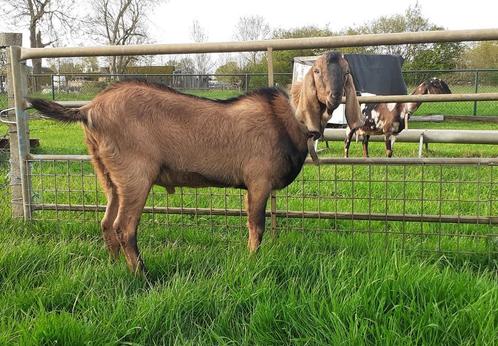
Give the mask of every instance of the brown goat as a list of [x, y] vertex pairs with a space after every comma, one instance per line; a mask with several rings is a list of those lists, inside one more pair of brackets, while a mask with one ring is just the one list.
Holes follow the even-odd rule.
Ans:
[[97, 95], [92, 102], [78, 109], [69, 109], [55, 103], [36, 99], [27, 99], [33, 107], [49, 117], [66, 122], [79, 122], [83, 124], [87, 144], [96, 171], [107, 197], [107, 208], [101, 224], [104, 239], [112, 256], [117, 257], [122, 248], [130, 269], [134, 272], [142, 272], [144, 267], [137, 245], [137, 226], [150, 189], [155, 184], [163, 186], [172, 194], [175, 187], [231, 187], [247, 189], [247, 204], [249, 239], [248, 246], [252, 253], [258, 249], [264, 232], [266, 203], [271, 191], [285, 187], [293, 181], [300, 171], [308, 152], [307, 143], [321, 136], [326, 123], [343, 95], [347, 95], [347, 113], [350, 126], [354, 128], [361, 126], [361, 113], [347, 63], [340, 53], [332, 52], [319, 57], [302, 84], [292, 87], [292, 101], [285, 92], [276, 88], [266, 88], [227, 101], [215, 101], [180, 93], [168, 87], [139, 81], [129, 81], [116, 83]]
[[[386, 154], [388, 157], [392, 157], [392, 148], [396, 135], [400, 133], [405, 127], [406, 121], [420, 106], [422, 102], [409, 102], [407, 103], [371, 103], [367, 104], [363, 107], [362, 112], [365, 117], [365, 122], [363, 126], [357, 129], [356, 134], [362, 136], [363, 150], [363, 156], [368, 158], [368, 144], [370, 135], [379, 135], [384, 134], [385, 138]], [[448, 86], [443, 80], [436, 78], [432, 78], [421, 83], [412, 93], [412, 95], [435, 94], [450, 94], [451, 92]], [[348, 130], [345, 141], [345, 157], [349, 157], [349, 148], [352, 137], [355, 132], [354, 130]]]

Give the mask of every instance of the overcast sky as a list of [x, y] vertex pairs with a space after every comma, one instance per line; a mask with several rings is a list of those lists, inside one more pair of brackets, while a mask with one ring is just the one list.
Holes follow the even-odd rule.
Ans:
[[[198, 20], [208, 37], [208, 41], [228, 41], [233, 40], [234, 27], [241, 16], [262, 15], [273, 29], [278, 28], [286, 29], [310, 25], [321, 27], [327, 27], [334, 31], [342, 29], [346, 27], [364, 23], [384, 15], [391, 15], [404, 12], [411, 5], [415, 4], [415, 0], [342, 0], [277, 1], [267, 0], [246, 0], [242, 1], [232, 0], [168, 0], [159, 5], [150, 16], [149, 30], [154, 41], [158, 43], [170, 43], [191, 42], [191, 27], [194, 20]], [[431, 22], [449, 29], [498, 28], [498, 0], [475, 0], [471, 1], [443, 0], [419, 0], [422, 10], [423, 16], [429, 18]], [[0, 31], [19, 31], [18, 28], [6, 27], [4, 23], [0, 22]], [[28, 45], [27, 34], [25, 30], [24, 46]], [[77, 45], [80, 43], [75, 41], [70, 45]]]
[[[357, 24], [361, 24], [384, 15], [391, 15], [404, 12], [410, 5], [414, 5], [416, 1], [402, 0], [323, 0], [293, 1], [251, 0], [240, 1], [232, 0], [213, 0], [209, 1], [181, 0], [171, 0], [160, 6], [151, 17], [150, 30], [156, 42], [187, 42], [191, 41], [190, 33], [193, 20], [198, 20], [208, 37], [208, 41], [225, 41], [232, 40], [235, 26], [240, 16], [261, 15], [266, 19], [272, 28], [290, 28], [311, 25], [322, 27], [327, 26], [334, 31]], [[431, 22], [452, 29], [498, 28], [498, 0], [477, 0], [469, 1], [447, 0], [419, 0], [424, 17], [429, 18]]]

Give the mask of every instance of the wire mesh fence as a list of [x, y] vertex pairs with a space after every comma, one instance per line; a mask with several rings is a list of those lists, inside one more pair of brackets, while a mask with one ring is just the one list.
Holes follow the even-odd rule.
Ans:
[[6, 220], [10, 217], [11, 213], [10, 182], [9, 173], [10, 169], [9, 154], [7, 139], [7, 127], [0, 125], [0, 220]]
[[[161, 83], [185, 92], [222, 98], [238, 95], [268, 85], [267, 73], [215, 74], [200, 75], [194, 74], [100, 74], [69, 73], [61, 74], [29, 75], [28, 84], [31, 94], [36, 94], [56, 100], [90, 100], [100, 91], [115, 81], [130, 79], [145, 79], [149, 81]], [[404, 71], [403, 75], [410, 93], [417, 85], [428, 78], [437, 77], [446, 81], [453, 93], [469, 93], [496, 92], [498, 88], [498, 70], [494, 69], [484, 70], [440, 70]], [[446, 115], [493, 115], [498, 116], [498, 104], [493, 101], [462, 101], [464, 102], [426, 103], [421, 106], [415, 115], [441, 114]], [[288, 86], [292, 78], [292, 73], [274, 73], [275, 84], [284, 87]]]
[[[494, 69], [476, 69], [474, 70], [434, 70], [412, 71], [404, 71], [403, 76], [409, 90], [413, 90], [421, 81], [434, 77], [443, 79], [450, 87], [453, 93], [481, 93], [496, 92], [498, 89], [498, 70]], [[451, 115], [498, 115], [498, 107], [494, 101], [485, 101], [475, 102], [467, 102], [432, 104], [423, 105], [419, 110], [418, 114], [433, 113]]]
[[[343, 159], [326, 159], [320, 166], [306, 165], [301, 173], [293, 183], [276, 194], [276, 226], [272, 231], [333, 232], [346, 236], [355, 233], [370, 239], [384, 239], [404, 249], [415, 250], [480, 254], [494, 256], [498, 255], [498, 159], [492, 160], [471, 159], [462, 164], [445, 160], [371, 160], [359, 165]], [[37, 220], [50, 220], [59, 223], [77, 223], [98, 225], [105, 209], [105, 199], [89, 162], [85, 160], [30, 160], [30, 170], [33, 218]], [[148, 199], [141, 223], [142, 227], [161, 227], [192, 228], [199, 230], [225, 229], [245, 232], [244, 190], [224, 188], [209, 188], [201, 189], [177, 188], [176, 194], [169, 194], [161, 187], [154, 187]], [[271, 219], [267, 217], [267, 230], [272, 232]], [[268, 205], [267, 216], [272, 214]]]

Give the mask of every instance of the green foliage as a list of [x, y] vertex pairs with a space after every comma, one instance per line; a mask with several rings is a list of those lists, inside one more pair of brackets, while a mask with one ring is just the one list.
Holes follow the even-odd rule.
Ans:
[[412, 60], [405, 63], [404, 68], [407, 70], [426, 70], [449, 69], [453, 69], [457, 67], [463, 53], [462, 47], [462, 43], [435, 43], [428, 47], [423, 47], [414, 55]]
[[[461, 64], [463, 68], [498, 68], [498, 41], [484, 41], [480, 42], [465, 52], [463, 60]], [[480, 73], [480, 81], [487, 84], [498, 84], [498, 74], [492, 74]]]
[[[321, 54], [326, 50], [324, 49], [302, 49], [298, 50], [282, 51], [277, 51], [273, 53], [274, 72], [292, 72], [293, 68], [293, 62], [295, 57], [309, 56], [313, 56]], [[327, 28], [320, 28], [312, 26], [307, 26], [288, 30], [278, 30], [274, 32], [273, 38], [276, 39], [302, 38], [307, 37], [321, 37], [332, 36], [335, 34]], [[292, 76], [287, 76], [289, 77], [280, 80], [279, 83], [283, 85], [290, 84]]]
[[[412, 44], [355, 48], [345, 49], [344, 52], [349, 53], [359, 53], [399, 55], [405, 58], [405, 68], [410, 69], [421, 69], [442, 68], [447, 69], [454, 68], [464, 52], [464, 46], [460, 43], [436, 43], [434, 44]], [[425, 31], [444, 30], [444, 28], [430, 22], [429, 19], [423, 16], [420, 5], [417, 3], [413, 6], [409, 6], [403, 14], [397, 14], [389, 16], [382, 16], [370, 22], [358, 26], [346, 28], [342, 33], [347, 35], [372, 34]]]
[[[451, 69], [456, 67], [461, 59], [466, 47], [461, 43], [454, 43], [412, 44], [368, 47], [348, 47], [340, 49], [344, 53], [384, 54], [401, 55], [405, 60], [405, 69]], [[423, 15], [420, 5], [417, 2], [414, 6], [409, 6], [404, 13], [387, 16], [383, 16], [363, 24], [346, 28], [339, 33], [343, 35], [373, 34], [442, 30], [445, 29], [433, 23]], [[302, 56], [314, 56], [322, 53], [324, 49], [304, 49], [289, 51], [277, 51], [273, 53], [273, 64], [275, 72], [292, 73], [293, 57]], [[272, 38], [279, 39], [310, 37], [331, 36], [339, 34], [331, 31], [327, 28], [320, 28], [312, 26], [308, 26], [289, 30], [279, 29], [275, 30]], [[261, 58], [256, 63], [252, 63], [242, 67], [245, 72], [266, 72], [266, 59]], [[291, 76], [280, 79], [280, 84], [285, 85], [291, 83]], [[262, 85], [262, 81], [252, 81], [251, 86]]]
[[[225, 74], [230, 75], [230, 74], [234, 75], [242, 73], [242, 70], [236, 61], [232, 60], [225, 63], [225, 64], [218, 67], [215, 73], [218, 74]], [[238, 76], [219, 76], [218, 75], [217, 80], [222, 83], [226, 83], [232, 85], [241, 83], [242, 79]], [[242, 88], [243, 87], [245, 86], [241, 84]]]
[[[303, 49], [299, 50], [277, 51], [273, 52], [273, 65], [275, 73], [292, 73], [293, 67], [293, 62], [295, 57], [306, 56], [314, 56], [323, 53], [326, 49]], [[328, 28], [320, 28], [312, 26], [307, 26], [288, 30], [278, 29], [273, 33], [273, 39], [286, 39], [293, 38], [316, 37], [330, 36], [334, 34]], [[255, 63], [248, 63], [240, 69], [246, 73], [267, 73], [267, 61], [265, 55]], [[259, 87], [267, 86], [267, 77], [263, 76], [252, 76], [249, 82], [249, 88], [251, 89]], [[292, 76], [280, 76], [276, 81], [279, 85], [284, 86], [291, 83]]]

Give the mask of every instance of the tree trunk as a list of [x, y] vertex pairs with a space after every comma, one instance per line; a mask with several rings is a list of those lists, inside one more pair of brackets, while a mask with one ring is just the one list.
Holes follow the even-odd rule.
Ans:
[[[41, 41], [41, 34], [39, 31], [37, 32], [36, 24], [32, 24], [30, 28], [30, 48], [38, 48], [42, 46]], [[42, 59], [32, 59], [32, 68], [33, 66], [32, 74], [42, 74]], [[32, 81], [31, 86], [31, 92], [35, 92], [40, 91], [40, 86], [38, 82], [38, 77], [32, 77], [31, 80]]]

